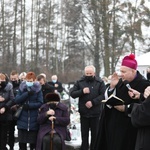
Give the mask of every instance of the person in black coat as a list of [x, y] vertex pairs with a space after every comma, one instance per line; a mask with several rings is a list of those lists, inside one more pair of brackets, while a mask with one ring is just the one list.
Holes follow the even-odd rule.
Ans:
[[46, 77], [43, 77], [45, 76], [41, 74], [37, 76], [37, 81], [41, 84], [42, 90], [41, 88], [43, 95], [43, 102], [46, 103], [46, 101], [45, 97], [47, 93], [54, 93], [55, 88], [53, 88], [55, 87], [51, 85], [46, 82]]
[[149, 150], [150, 148], [150, 141], [149, 143], [150, 135], [150, 86], [149, 86], [145, 89], [144, 94], [144, 99], [145, 97], [144, 101], [141, 98], [141, 93], [138, 93], [140, 92], [134, 90], [135, 97], [139, 99], [139, 97], [141, 101], [143, 101], [141, 104], [137, 104], [137, 103], [133, 105], [133, 108], [131, 114], [131, 119], [133, 126], [134, 126], [139, 129], [138, 130], [136, 141], [136, 145], [134, 150]]
[[52, 75], [51, 79], [52, 80], [47, 83], [51, 85], [54, 87], [54, 91], [60, 93], [60, 95], [63, 91], [63, 88], [62, 83], [58, 81], [58, 79], [57, 75]]
[[[110, 85], [105, 92], [105, 99], [106, 99], [112, 94], [113, 94], [120, 98], [124, 100], [124, 105], [114, 106], [114, 107], [107, 105], [105, 105], [100, 121], [99, 125], [99, 129], [96, 142], [95, 143], [94, 150], [133, 150], [135, 149], [135, 145], [137, 133], [137, 129], [132, 125], [131, 120], [131, 114], [133, 103], [139, 103], [139, 100], [135, 100], [131, 98], [128, 91], [132, 88], [142, 93], [144, 93], [144, 89], [148, 86], [150, 85], [148, 81], [137, 71], [137, 60], [136, 62], [135, 57], [132, 53], [131, 55], [127, 56], [124, 57], [120, 68], [120, 75], [116, 74], [115, 72], [112, 76]], [[132, 94], [133, 98], [136, 95]], [[131, 88], [128, 89], [129, 85]]]
[[94, 150], [94, 143], [96, 138], [97, 128], [97, 122], [98, 122], [101, 111], [100, 108], [100, 103], [104, 98], [105, 86], [104, 81], [100, 78], [95, 76], [95, 67], [93, 66], [86, 66], [84, 71], [85, 73], [85, 74], [80, 80], [76, 81], [74, 85], [70, 90], [70, 96], [73, 98], [79, 98], [79, 104], [78, 102], [80, 116], [81, 130], [81, 136], [82, 140], [81, 149], [79, 150], [88, 150], [89, 148], [89, 132], [91, 129], [91, 135], [90, 150]]
[[[12, 121], [10, 121], [8, 135], [8, 144], [10, 148], [10, 150], [13, 150], [14, 149], [15, 137], [14, 135], [15, 131], [16, 119], [15, 121], [14, 117]], [[21, 83], [19, 79], [19, 75], [17, 71], [13, 70], [12, 72], [11, 70], [10, 77], [10, 82], [11, 82], [13, 86], [13, 90], [14, 96], [15, 97], [18, 91], [20, 83]], [[17, 105], [14, 105], [11, 109], [12, 115], [14, 115], [17, 109]]]
[[11, 109], [6, 109], [6, 104], [14, 99], [13, 88], [12, 84], [9, 82], [8, 81], [8, 80], [5, 74], [0, 73], [0, 150], [7, 150], [6, 146], [7, 140], [7, 134], [9, 127], [9, 122], [12, 121], [12, 114], [10, 110]]
[[148, 81], [150, 81], [150, 67], [147, 68], [147, 72], [146, 76]]

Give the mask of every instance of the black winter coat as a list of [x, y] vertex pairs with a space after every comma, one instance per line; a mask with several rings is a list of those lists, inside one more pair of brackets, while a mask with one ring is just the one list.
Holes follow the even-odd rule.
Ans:
[[[62, 91], [63, 93], [63, 87], [61, 82], [57, 81], [55, 82], [57, 83], [54, 83], [50, 81], [50, 82], [47, 83], [55, 88], [53, 89], [58, 91], [57, 92], [61, 93]], [[58, 84], [58, 87], [55, 87], [55, 84]]]
[[[9, 101], [13, 101], [14, 97], [13, 91], [13, 87], [11, 83], [9, 82], [8, 82], [5, 88], [1, 89], [3, 88], [0, 88], [0, 94], [5, 100], [2, 102], [0, 102], [0, 108], [5, 107], [6, 107], [6, 105]], [[10, 120], [8, 121], [12, 120], [12, 115], [10, 109], [6, 110], [3, 114], [0, 114], [0, 121], [7, 121]]]
[[138, 131], [136, 143], [135, 150], [150, 150], [150, 96], [141, 104], [134, 104], [133, 109], [131, 115], [131, 120], [133, 125], [138, 128]]
[[[135, 145], [137, 133], [137, 129], [136, 128], [132, 126], [131, 119], [132, 118], [127, 115], [127, 112], [121, 112], [115, 109], [116, 108], [111, 108], [111, 109], [106, 106], [105, 106], [99, 125], [99, 131], [97, 137], [97, 141], [96, 141], [94, 150], [133, 150], [135, 149]], [[121, 79], [116, 86], [116, 96], [117, 96], [125, 101], [125, 105], [127, 106], [129, 104], [136, 103], [134, 102], [138, 103], [138, 100], [133, 100], [128, 94], [128, 90], [125, 84], [124, 84]], [[138, 71], [135, 79], [131, 82], [130, 83], [131, 88], [132, 88], [142, 93], [144, 92], [144, 90], [150, 83], [146, 80], [143, 77]]]
[[43, 95], [43, 99], [44, 103], [46, 103], [46, 99], [45, 98], [46, 94], [54, 92], [54, 88], [55, 90], [54, 86], [50, 85], [46, 82], [43, 86], [42, 84], [42, 90], [41, 88]]
[[[87, 81], [84, 75], [80, 80], [78, 80], [70, 90], [70, 96], [73, 98], [78, 98], [79, 96], [79, 102], [78, 104], [79, 108], [79, 112], [81, 116], [88, 117], [96, 117], [100, 116], [100, 111], [101, 113], [100, 106], [101, 102], [104, 98], [104, 93], [106, 88], [104, 83], [102, 79], [95, 77], [94, 76], [94, 80], [90, 81]], [[85, 105], [87, 101], [91, 101], [93, 105], [89, 110]], [[90, 93], [89, 94], [85, 94], [84, 95], [83, 90], [85, 87], [89, 87], [90, 91]]]

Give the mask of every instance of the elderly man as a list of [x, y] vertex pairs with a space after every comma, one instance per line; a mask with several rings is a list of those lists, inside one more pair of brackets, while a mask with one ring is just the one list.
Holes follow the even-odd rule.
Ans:
[[53, 86], [54, 86], [55, 92], [59, 92], [59, 93], [63, 92], [63, 90], [62, 83], [58, 81], [58, 79], [57, 75], [52, 75], [51, 80], [51, 81], [47, 83]]
[[94, 150], [100, 150], [98, 149], [107, 150], [134, 150], [135, 148], [135, 144], [137, 133], [137, 129], [132, 126], [130, 114], [132, 109], [133, 103], [139, 103], [139, 101], [134, 99], [135, 95], [133, 94], [130, 98], [129, 92], [131, 88], [132, 88], [142, 93], [143, 93], [145, 88], [149, 85], [149, 83], [137, 70], [137, 62], [134, 55], [130, 54], [129, 56], [125, 56], [122, 61], [122, 63], [120, 69], [120, 73], [119, 77], [115, 72], [112, 76], [110, 85], [107, 89], [105, 93], [105, 99], [107, 99], [109, 95], [113, 94], [120, 98], [124, 100], [124, 105], [114, 106], [114, 107], [107, 105], [105, 105], [105, 106], [102, 117], [100, 123], [98, 135]]
[[73, 88], [71, 88], [70, 93], [71, 97], [74, 98], [79, 98], [79, 108], [81, 127], [81, 134], [82, 142], [81, 149], [79, 150], [88, 150], [89, 148], [89, 130], [91, 130], [91, 141], [90, 150], [94, 150], [94, 148], [93, 146], [96, 138], [97, 128], [97, 122], [98, 122], [101, 110], [100, 109], [100, 101], [104, 99], [105, 85], [103, 81], [103, 80], [98, 77], [95, 76], [95, 67], [93, 66], [86, 66], [84, 70], [84, 76], [74, 84]]

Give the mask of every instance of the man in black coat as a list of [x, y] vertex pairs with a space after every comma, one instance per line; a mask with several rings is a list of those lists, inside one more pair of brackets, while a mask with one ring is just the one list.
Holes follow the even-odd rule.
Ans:
[[82, 140], [81, 149], [79, 150], [88, 150], [89, 148], [89, 130], [91, 130], [91, 137], [90, 150], [94, 150], [93, 146], [95, 141], [97, 130], [97, 122], [98, 122], [101, 111], [100, 108], [101, 100], [103, 100], [104, 99], [105, 85], [102, 79], [95, 77], [95, 67], [93, 66], [86, 66], [84, 71], [85, 73], [85, 75], [79, 80], [78, 80], [70, 90], [70, 96], [73, 98], [79, 98], [79, 104], [78, 102], [80, 116], [81, 130], [81, 136]]
[[63, 88], [62, 83], [58, 81], [58, 79], [57, 75], [52, 75], [51, 79], [52, 80], [47, 83], [51, 85], [54, 87], [56, 93], [57, 92], [61, 94], [63, 92]]
[[[135, 150], [149, 150], [150, 148], [150, 140], [149, 142], [150, 136], [150, 86], [149, 86], [145, 89], [144, 94], [145, 100], [140, 104], [134, 104], [133, 107], [131, 114], [131, 120], [133, 125], [137, 128], [138, 128], [138, 132], [136, 142]], [[135, 93], [137, 98], [141, 98], [142, 97], [137, 95], [141, 95], [140, 94], [137, 90], [136, 93]], [[132, 91], [134, 92], [136, 91]]]
[[[14, 136], [15, 132], [16, 120], [13, 118], [12, 122], [11, 120], [9, 124], [8, 140], [8, 144], [10, 148], [10, 150], [13, 150], [14, 149], [15, 139], [15, 134]], [[12, 70], [10, 74], [10, 82], [11, 82], [13, 86], [13, 90], [14, 96], [15, 97], [18, 91], [20, 83], [21, 83], [19, 79], [19, 75], [17, 71], [16, 70]], [[12, 107], [11, 108], [12, 115], [14, 115], [17, 109], [17, 105], [15, 105]]]
[[[139, 101], [134, 99], [129, 96], [129, 93], [130, 87], [142, 93], [144, 93], [144, 89], [149, 85], [149, 82], [136, 70], [137, 68], [137, 62], [134, 55], [130, 54], [129, 56], [125, 56], [122, 62], [120, 69], [120, 75], [118, 76], [115, 72], [112, 76], [110, 85], [107, 89], [105, 93], [105, 99], [107, 99], [109, 95], [113, 94], [120, 98], [124, 100], [124, 105], [114, 106], [114, 107], [106, 105], [105, 106], [99, 125], [99, 130], [96, 143], [95, 144], [94, 150], [134, 150], [135, 148], [135, 143], [137, 134], [137, 130], [136, 128], [132, 126], [130, 114], [132, 109], [133, 103], [139, 103]], [[134, 94], [133, 97], [135, 96]]]

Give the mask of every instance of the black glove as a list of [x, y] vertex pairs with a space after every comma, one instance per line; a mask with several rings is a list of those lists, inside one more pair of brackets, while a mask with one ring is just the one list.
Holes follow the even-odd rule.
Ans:
[[16, 104], [14, 101], [15, 100], [10, 100], [6, 103], [6, 107], [12, 108], [11, 107]]
[[24, 104], [23, 107], [24, 110], [28, 110], [29, 108], [29, 104]]
[[29, 96], [34, 95], [34, 91], [30, 90], [32, 91], [28, 91], [28, 94]]

